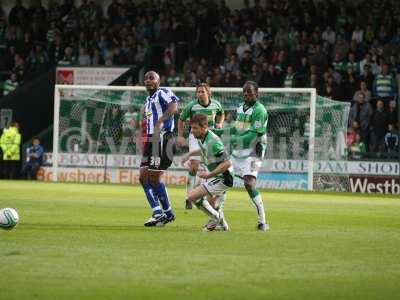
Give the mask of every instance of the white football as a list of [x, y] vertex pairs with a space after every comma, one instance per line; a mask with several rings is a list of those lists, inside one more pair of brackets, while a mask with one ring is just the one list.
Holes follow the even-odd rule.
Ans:
[[17, 211], [15, 209], [11, 208], [2, 208], [4, 209], [0, 209], [0, 228], [7, 229], [5, 230], [10, 230], [12, 229], [18, 224], [19, 220], [19, 215]]

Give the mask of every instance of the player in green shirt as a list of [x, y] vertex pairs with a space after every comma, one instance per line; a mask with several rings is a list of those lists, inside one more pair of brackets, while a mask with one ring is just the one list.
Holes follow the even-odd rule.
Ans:
[[[210, 88], [207, 84], [203, 83], [196, 87], [196, 92], [197, 100], [192, 101], [184, 107], [178, 121], [178, 135], [177, 144], [179, 148], [186, 144], [186, 140], [184, 138], [184, 129], [185, 123], [189, 121], [195, 114], [200, 113], [207, 116], [208, 124], [208, 128], [221, 128], [224, 121], [224, 112], [220, 103], [217, 101], [211, 98], [211, 92]], [[200, 162], [200, 156], [195, 156], [190, 158], [189, 165], [189, 171], [187, 191], [189, 193], [198, 183], [197, 177], [196, 175], [198, 171]], [[191, 132], [189, 135], [189, 152], [199, 149], [198, 142]], [[191, 209], [192, 207], [190, 202], [186, 202], [186, 209]]]
[[252, 81], [247, 81], [243, 87], [244, 103], [236, 109], [236, 119], [233, 127], [230, 131], [230, 142], [232, 150], [232, 161], [235, 175], [243, 179], [245, 187], [257, 211], [258, 219], [257, 229], [263, 231], [269, 230], [269, 226], [266, 220], [263, 202], [260, 192], [256, 188], [256, 180], [265, 154], [266, 146], [266, 135], [268, 116], [266, 109], [263, 104], [257, 101], [258, 93], [258, 84]]
[[[188, 153], [183, 160], [184, 163], [189, 160], [191, 156], [201, 155], [203, 162], [207, 168], [207, 171], [199, 171], [198, 176], [206, 181], [189, 192], [186, 201], [193, 203], [210, 217], [212, 221], [208, 223], [204, 230], [208, 231], [212, 231], [219, 225], [224, 230], [230, 230], [226, 222], [222, 213], [214, 208], [219, 198], [223, 196], [228, 189], [233, 186], [233, 171], [229, 157], [223, 143], [219, 137], [209, 129], [207, 116], [202, 114], [196, 114], [191, 119], [190, 125], [194, 137], [198, 140], [199, 148]], [[207, 196], [207, 200], [203, 198]]]

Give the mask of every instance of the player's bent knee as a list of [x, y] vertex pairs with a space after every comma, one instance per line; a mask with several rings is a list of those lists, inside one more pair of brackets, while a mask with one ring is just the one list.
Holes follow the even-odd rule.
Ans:
[[202, 198], [202, 197], [207, 195], [207, 192], [204, 187], [200, 185], [201, 186], [197, 186], [196, 188], [189, 192], [188, 197], [187, 199], [192, 202], [196, 202], [198, 199]]

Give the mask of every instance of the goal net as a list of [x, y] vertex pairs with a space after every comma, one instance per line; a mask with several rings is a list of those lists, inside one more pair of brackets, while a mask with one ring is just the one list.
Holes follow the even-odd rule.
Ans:
[[[334, 162], [346, 160], [347, 156], [345, 140], [347, 131], [349, 104], [317, 96], [315, 89], [307, 89], [259, 88], [259, 101], [264, 104], [268, 112], [269, 118], [267, 129], [267, 153], [259, 176], [267, 182], [270, 177], [287, 178], [286, 182], [295, 180], [298, 184], [292, 186], [278, 185], [274, 188], [297, 188], [315, 190], [345, 191], [348, 187], [348, 174], [331, 167]], [[112, 182], [109, 174], [112, 170], [120, 168], [138, 167], [141, 151], [141, 138], [140, 125], [142, 121], [141, 112], [147, 97], [147, 93], [144, 87], [121, 86], [77, 86], [55, 85], [55, 96], [53, 144], [53, 180], [65, 180], [61, 176], [63, 169], [81, 167], [101, 169], [104, 182]], [[232, 125], [237, 107], [243, 102], [242, 88], [212, 88], [212, 98], [219, 101], [225, 111], [227, 126]], [[180, 108], [195, 98], [195, 88], [171, 88], [180, 99]], [[171, 169], [179, 168], [179, 164], [174, 164]], [[74, 177], [79, 182], [79, 174]], [[267, 184], [261, 187], [274, 187]], [[134, 161], [133, 164], [126, 161]]]

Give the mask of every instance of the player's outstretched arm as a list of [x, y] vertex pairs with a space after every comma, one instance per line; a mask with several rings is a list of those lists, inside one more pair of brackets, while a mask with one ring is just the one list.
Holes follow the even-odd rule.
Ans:
[[199, 149], [195, 150], [194, 150], [190, 152], [185, 155], [184, 156], [182, 159], [182, 164], [185, 164], [190, 158], [191, 157], [193, 156], [197, 156], [201, 155], [201, 150]]

